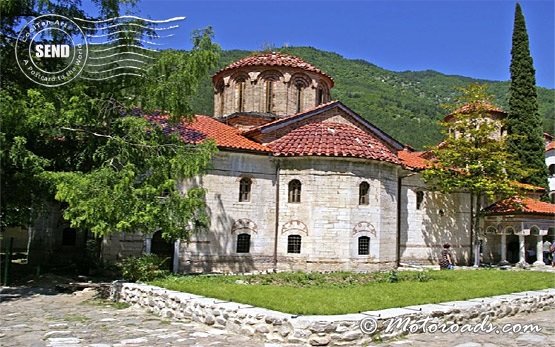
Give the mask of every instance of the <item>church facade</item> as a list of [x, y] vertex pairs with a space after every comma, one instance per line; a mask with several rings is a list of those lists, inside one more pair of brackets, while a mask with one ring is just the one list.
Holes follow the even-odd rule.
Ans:
[[[276, 53], [266, 53], [243, 58], [213, 75], [214, 95], [214, 117], [198, 115], [194, 121], [183, 125], [183, 141], [194, 142], [205, 138], [214, 139], [219, 149], [207, 174], [184, 182], [183, 191], [194, 185], [206, 188], [206, 202], [210, 223], [209, 230], [193, 234], [188, 240], [178, 240], [173, 245], [173, 268], [175, 272], [244, 272], [293, 270], [314, 271], [366, 271], [394, 268], [402, 264], [436, 264], [443, 244], [450, 243], [457, 264], [470, 264], [474, 252], [479, 252], [470, 232], [472, 223], [471, 198], [468, 193], [446, 194], [430, 191], [418, 172], [427, 166], [424, 152], [415, 152], [366, 120], [339, 101], [331, 101], [333, 79], [322, 71], [297, 57]], [[121, 253], [121, 238], [104, 241], [104, 252], [108, 258]], [[149, 235], [145, 240], [145, 250], [151, 251], [153, 239]], [[540, 227], [546, 236], [551, 225], [545, 223]], [[491, 261], [498, 261], [501, 252], [491, 253]], [[489, 248], [499, 247], [499, 242], [490, 241]], [[129, 245], [144, 241], [131, 237]]]

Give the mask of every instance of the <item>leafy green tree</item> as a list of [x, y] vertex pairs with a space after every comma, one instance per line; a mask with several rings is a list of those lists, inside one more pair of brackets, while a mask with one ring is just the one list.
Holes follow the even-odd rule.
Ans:
[[445, 193], [462, 192], [472, 193], [473, 215], [474, 224], [472, 232], [475, 246], [478, 241], [476, 233], [478, 229], [479, 216], [485, 199], [492, 201], [515, 194], [517, 189], [511, 177], [520, 177], [526, 173], [517, 159], [508, 149], [505, 136], [499, 136], [500, 130], [504, 125], [502, 120], [493, 121], [491, 116], [492, 100], [486, 91], [486, 86], [474, 84], [462, 90], [462, 94], [455, 104], [454, 111], [450, 120], [441, 123], [446, 139], [438, 146], [431, 148], [434, 158], [432, 167], [423, 171], [423, 178], [433, 188]]
[[510, 68], [511, 78], [509, 104], [509, 114], [507, 120], [509, 139], [509, 149], [516, 154], [523, 165], [531, 169], [529, 176], [523, 177], [523, 182], [547, 188], [547, 170], [544, 157], [544, 146], [542, 120], [539, 114], [535, 77], [535, 70], [533, 66], [533, 60], [530, 53], [528, 36], [525, 21], [520, 4], [516, 3], [511, 53], [512, 57]]
[[[208, 71], [215, 67], [219, 54], [219, 47], [212, 42], [213, 31], [209, 28], [192, 33], [193, 48], [186, 52], [163, 51], [149, 67], [144, 77], [126, 77], [102, 81], [75, 80], [63, 86], [47, 88], [34, 84], [15, 68], [14, 35], [2, 36], [2, 75], [0, 97], [1, 126], [0, 130], [1, 226], [16, 225], [32, 225], [35, 217], [55, 198], [63, 203], [65, 218], [75, 227], [86, 229], [100, 235], [121, 231], [136, 231], [151, 232], [161, 228], [167, 238], [186, 237], [190, 231], [202, 228], [208, 222], [204, 210], [204, 191], [199, 188], [184, 190], [181, 184], [182, 180], [202, 173], [207, 167], [216, 148], [211, 141], [198, 145], [184, 145], [174, 124], [192, 119], [190, 101], [200, 80], [208, 77]], [[31, 1], [21, 2], [7, 1], [2, 3], [2, 32], [16, 34], [16, 28], [23, 19], [51, 12], [63, 15], [77, 15], [88, 18], [74, 2]], [[121, 5], [132, 5], [137, 1], [96, 1], [102, 13], [108, 16], [118, 16]], [[162, 109], [169, 119], [161, 126], [144, 118], [144, 114], [159, 114]]]

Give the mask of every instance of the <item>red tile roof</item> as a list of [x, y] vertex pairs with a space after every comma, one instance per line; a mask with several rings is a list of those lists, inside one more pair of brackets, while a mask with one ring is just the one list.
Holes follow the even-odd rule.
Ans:
[[321, 156], [352, 157], [379, 160], [399, 164], [401, 163], [394, 152], [393, 152], [383, 143], [376, 137], [361, 130], [351, 125], [339, 123], [327, 122], [310, 123], [293, 130], [286, 135], [272, 142], [268, 145], [273, 151], [275, 156]]
[[270, 52], [266, 53], [260, 53], [246, 57], [235, 62], [218, 71], [213, 78], [215, 78], [223, 72], [238, 68], [252, 66], [276, 66], [297, 68], [321, 74], [329, 78], [333, 87], [333, 79], [328, 75], [319, 69], [298, 57], [277, 52]]
[[546, 145], [546, 147], [545, 151], [547, 151], [554, 150], [555, 148], [555, 141], [552, 141]]
[[[175, 128], [180, 134], [184, 142], [191, 143], [199, 143], [206, 139], [213, 139], [219, 148], [266, 152], [270, 152], [269, 148], [261, 144], [255, 142], [240, 135], [238, 130], [230, 126], [224, 124], [211, 117], [202, 115], [196, 115], [194, 119], [190, 122], [184, 121]], [[170, 130], [171, 128], [167, 122], [167, 115], [161, 115], [159, 116], [147, 116], [147, 119], [154, 121], [162, 125], [162, 127], [166, 127]]]
[[490, 103], [486, 102], [477, 102], [473, 103], [470, 103], [462, 106], [457, 109], [445, 117], [443, 121], [448, 121], [453, 118], [457, 114], [464, 114], [474, 112], [478, 110], [485, 111], [492, 113], [496, 113], [505, 116], [507, 113], [500, 108]]
[[489, 214], [509, 214], [513, 213], [534, 214], [540, 214], [555, 215], [555, 204], [548, 203], [529, 198], [512, 197], [507, 199], [497, 202], [485, 208], [483, 211]]
[[326, 103], [324, 103], [306, 110], [287, 117], [282, 118], [269, 122], [257, 127], [252, 128], [243, 132], [243, 134], [251, 134], [261, 130], [261, 129], [287, 122], [294, 120], [308, 113], [316, 111], [327, 107], [333, 104], [339, 104], [339, 101], [333, 100]]
[[406, 166], [410, 168], [417, 169], [427, 169], [430, 165], [430, 161], [422, 156], [424, 154], [428, 152], [421, 152], [409, 151], [405, 149], [404, 150], [398, 151], [397, 154], [402, 163]]

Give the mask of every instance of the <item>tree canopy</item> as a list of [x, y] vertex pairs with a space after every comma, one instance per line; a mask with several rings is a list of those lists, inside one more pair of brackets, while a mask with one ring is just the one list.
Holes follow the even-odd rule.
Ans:
[[[31, 1], [6, 1], [2, 4], [2, 75], [0, 97], [1, 128], [0, 173], [2, 178], [1, 225], [30, 225], [45, 205], [56, 199], [60, 201], [66, 218], [73, 226], [102, 235], [122, 231], [152, 232], [161, 229], [167, 238], [186, 237], [192, 230], [201, 229], [207, 222], [204, 210], [204, 192], [200, 187], [184, 191], [180, 181], [201, 173], [206, 169], [216, 148], [210, 141], [197, 145], [185, 145], [171, 126], [164, 128], [147, 120], [145, 114], [167, 114], [171, 123], [192, 120], [191, 96], [195, 94], [199, 81], [208, 78], [208, 71], [216, 65], [220, 48], [212, 42], [213, 32], [209, 27], [192, 33], [193, 48], [186, 52], [164, 51], [159, 53], [148, 67], [143, 77], [127, 76], [101, 81], [78, 79], [61, 86], [48, 88], [35, 84], [24, 76], [15, 63], [14, 44], [17, 25], [26, 19], [45, 13], [55, 12], [62, 15], [88, 17], [75, 2]], [[123, 5], [134, 5], [136, 1], [95, 1], [102, 15], [117, 16]]]
[[543, 136], [542, 121], [538, 111], [538, 104], [535, 77], [535, 71], [532, 57], [530, 53], [528, 35], [524, 18], [520, 4], [516, 3], [514, 25], [512, 40], [511, 61], [510, 69], [511, 77], [509, 104], [509, 112], [507, 120], [508, 131], [510, 136], [508, 144], [511, 151], [517, 154], [518, 158], [526, 167], [531, 169], [529, 175], [522, 178], [524, 182], [547, 188], [547, 168], [545, 163], [544, 154], [545, 149]]

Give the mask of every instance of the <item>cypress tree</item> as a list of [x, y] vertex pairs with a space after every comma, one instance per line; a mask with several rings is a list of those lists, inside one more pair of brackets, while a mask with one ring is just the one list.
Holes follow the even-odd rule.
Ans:
[[542, 122], [538, 110], [537, 95], [535, 77], [535, 71], [529, 48], [529, 41], [525, 21], [520, 4], [516, 3], [514, 26], [512, 39], [511, 62], [510, 68], [511, 78], [509, 101], [509, 111], [507, 119], [508, 140], [509, 150], [515, 153], [525, 168], [531, 169], [530, 175], [523, 178], [523, 182], [547, 188], [547, 170], [544, 157], [544, 144]]

